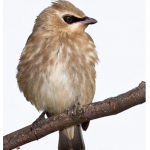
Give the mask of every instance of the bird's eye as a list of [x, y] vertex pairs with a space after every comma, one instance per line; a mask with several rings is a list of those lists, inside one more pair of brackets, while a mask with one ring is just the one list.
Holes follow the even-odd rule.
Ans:
[[70, 24], [78, 22], [83, 21], [87, 19], [87, 17], [79, 18], [75, 16], [71, 15], [65, 15], [64, 14], [63, 19], [67, 24]]
[[73, 19], [72, 16], [64, 16], [63, 18], [65, 22], [69, 24], [73, 23]]

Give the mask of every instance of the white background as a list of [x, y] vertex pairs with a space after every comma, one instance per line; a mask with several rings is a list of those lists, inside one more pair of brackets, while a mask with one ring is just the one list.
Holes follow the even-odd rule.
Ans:
[[[85, 12], [85, 14], [98, 20], [97, 24], [89, 26], [86, 31], [91, 35], [95, 42], [97, 49], [100, 61], [97, 67], [97, 88], [94, 101], [100, 101], [127, 91], [137, 86], [141, 81], [145, 81], [145, 1], [141, 0], [109, 0], [89, 1], [70, 0], [72, 3]], [[16, 80], [16, 69], [19, 59], [22, 50], [28, 37], [31, 33], [35, 18], [43, 9], [50, 5], [50, 0], [41, 1], [43, 0], [21, 0], [23, 1], [15, 0], [5, 0], [4, 5], [4, 82], [4, 135], [31, 124], [40, 114], [30, 103], [26, 101], [22, 94], [19, 91]], [[119, 150], [145, 150], [145, 104], [143, 104], [130, 109], [120, 114], [91, 121], [89, 129], [85, 132], [83, 134], [87, 150], [101, 150], [99, 149], [108, 150], [112, 149]], [[21, 150], [34, 150], [32, 149], [41, 150], [57, 150], [58, 136], [58, 131], [45, 137], [36, 142], [36, 141], [25, 145], [21, 147]]]

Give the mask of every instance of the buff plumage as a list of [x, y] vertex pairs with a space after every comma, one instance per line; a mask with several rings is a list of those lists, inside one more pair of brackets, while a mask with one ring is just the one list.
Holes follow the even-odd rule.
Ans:
[[[61, 17], [67, 14], [81, 18], [85, 17], [84, 13], [69, 2], [68, 1], [58, 0], [60, 1], [54, 2], [52, 6], [45, 9], [37, 18], [32, 33], [29, 37], [27, 41], [24, 49], [21, 55], [20, 61], [18, 66], [18, 70], [17, 77], [19, 87], [28, 101], [29, 101], [39, 110], [50, 112], [57, 114], [61, 113], [71, 106], [73, 106], [78, 100], [82, 106], [83, 105], [91, 103], [93, 99], [95, 92], [95, 79], [96, 75], [95, 68], [95, 64], [98, 60], [96, 52], [94, 43], [91, 37], [84, 31], [88, 24], [81, 23], [67, 24]], [[65, 130], [67, 135], [69, 139], [73, 139], [74, 135], [74, 126]]]

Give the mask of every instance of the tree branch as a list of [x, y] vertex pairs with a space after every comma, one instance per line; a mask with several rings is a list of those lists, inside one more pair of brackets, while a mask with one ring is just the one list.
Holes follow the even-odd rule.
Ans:
[[[72, 118], [72, 113], [73, 109], [70, 109], [70, 110], [63, 113], [62, 114], [53, 116], [40, 122], [39, 126], [36, 129], [39, 138], [41, 138], [45, 136], [58, 130], [60, 130], [75, 124], [80, 123], [98, 118], [117, 114], [134, 106], [145, 102], [145, 82], [141, 82], [139, 86], [127, 92], [116, 97], [109, 98], [103, 101], [98, 102], [87, 105], [85, 105], [82, 107], [84, 111], [81, 118], [77, 119], [78, 120]], [[4, 136], [3, 140], [4, 142], [4, 150], [10, 150], [30, 142], [38, 139], [36, 137], [33, 132], [32, 130], [31, 132], [31, 125], [14, 132]]]

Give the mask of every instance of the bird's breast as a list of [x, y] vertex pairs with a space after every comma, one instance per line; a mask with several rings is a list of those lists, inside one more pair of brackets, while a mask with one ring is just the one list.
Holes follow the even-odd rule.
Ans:
[[[18, 83], [21, 91], [23, 91], [26, 98], [28, 100], [34, 105], [35, 105], [38, 110], [45, 110], [50, 112], [59, 113], [74, 105], [77, 100], [82, 104], [87, 104], [92, 102], [94, 96], [95, 90], [95, 64], [97, 60], [97, 56], [95, 52], [95, 47], [93, 42], [89, 41], [85, 45], [81, 39], [77, 39], [73, 42], [72, 40], [63, 41], [59, 44], [52, 43], [56, 46], [49, 45], [51, 47], [45, 46], [45, 49], [38, 49], [36, 60], [32, 54], [32, 58], [28, 59], [22, 55], [22, 57], [26, 59], [20, 62], [18, 74]], [[24, 65], [23, 62], [27, 63], [28, 67]], [[34, 61], [30, 60], [34, 59]], [[30, 61], [30, 63], [27, 62]]]

